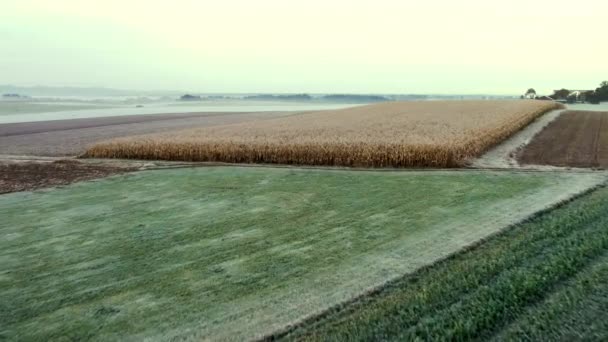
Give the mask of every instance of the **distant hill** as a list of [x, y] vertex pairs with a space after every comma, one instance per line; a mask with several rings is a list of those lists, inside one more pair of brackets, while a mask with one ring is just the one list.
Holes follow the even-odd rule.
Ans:
[[201, 96], [188, 94], [184, 94], [186, 95], [181, 96], [179, 100], [182, 101], [200, 101], [202, 100]]
[[62, 87], [40, 86], [26, 86], [0, 85], [0, 94], [17, 94], [31, 96], [55, 96], [59, 97], [64, 96], [71, 96], [94, 97], [99, 96], [103, 97], [108, 96], [142, 96], [146, 95], [151, 96], [173, 96], [183, 94], [183, 92], [175, 91], [145, 91], [118, 89], [99, 87]]
[[297, 94], [281, 95], [263, 94], [258, 95], [245, 96], [244, 99], [249, 100], [253, 100], [276, 101], [309, 101], [313, 99], [310, 95], [306, 94]]
[[[292, 94], [274, 94], [270, 93], [262, 94], [251, 93], [247, 94], [231, 93], [213, 93], [191, 92], [192, 96], [199, 96], [206, 99], [238, 99], [268, 101], [321, 102], [344, 103], [367, 103], [391, 101], [434, 100], [440, 99], [447, 100], [488, 99], [515, 98], [514, 96], [500, 95], [467, 94], [463, 95], [455, 94], [450, 95], [442, 94], [383, 94], [379, 95], [361, 94], [315, 94], [311, 95], [306, 93]], [[166, 90], [146, 91], [100, 87], [48, 86], [24, 86], [0, 85], [0, 97], [4, 94], [14, 94], [26, 97], [31, 96], [58, 97], [83, 97], [87, 98], [106, 97], [144, 97], [148, 96], [155, 97], [165, 97], [169, 100], [174, 100], [189, 92], [186, 91]]]
[[336, 102], [347, 103], [364, 103], [381, 102], [390, 101], [392, 100], [384, 96], [372, 95], [363, 95], [341, 94], [335, 94], [331, 95], [326, 95], [319, 98], [324, 101]]
[[249, 100], [278, 101], [299, 101], [303, 102], [312, 101], [346, 103], [366, 103], [392, 101], [392, 100], [384, 96], [372, 95], [342, 94], [333, 94], [317, 96], [312, 96], [308, 94], [288, 94], [284, 95], [268, 94], [259, 94], [255, 95], [245, 96], [244, 99]]

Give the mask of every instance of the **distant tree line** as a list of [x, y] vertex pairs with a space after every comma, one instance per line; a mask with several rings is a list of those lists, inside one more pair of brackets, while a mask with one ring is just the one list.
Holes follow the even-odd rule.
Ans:
[[262, 95], [257, 95], [247, 96], [243, 99], [250, 100], [260, 100], [281, 101], [307, 101], [312, 99], [311, 95], [305, 94], [296, 94], [282, 95], [260, 94]]
[[600, 84], [600, 86], [594, 90], [585, 92], [581, 94], [573, 95], [572, 92], [567, 89], [561, 89], [556, 91], [550, 96], [554, 99], [573, 100], [575, 96], [581, 97], [584, 101], [592, 103], [598, 103], [604, 101], [608, 101], [608, 81], [605, 81]]
[[200, 101], [202, 100], [201, 96], [197, 95], [186, 94], [180, 97], [181, 102], [182, 101]]
[[307, 94], [293, 94], [283, 95], [262, 94], [256, 95], [247, 96], [243, 99], [250, 100], [286, 101], [324, 101], [346, 103], [363, 103], [378, 102], [391, 101], [387, 97], [375, 95], [340, 94], [325, 95], [317, 97], [313, 97]]
[[[317, 101], [343, 103], [366, 103], [392, 101], [389, 97], [374, 95], [342, 94], [333, 94], [314, 97], [305, 93], [300, 94], [259, 94], [246, 96], [242, 98], [246, 100], [271, 101], [295, 101], [300, 102]], [[220, 95], [207, 96], [204, 98], [199, 95], [186, 94], [177, 99], [181, 101], [201, 101], [205, 99], [228, 99], [231, 97], [219, 96]]]
[[599, 102], [602, 101], [608, 101], [608, 81], [605, 81], [600, 84], [600, 87], [596, 88], [595, 92], [594, 93], [590, 94], [593, 99]]
[[593, 90], [583, 92], [579, 91], [572, 91], [564, 88], [554, 91], [552, 95], [548, 96], [538, 96], [534, 88], [529, 88], [524, 95], [520, 95], [522, 99], [556, 100], [564, 100], [570, 102], [577, 102], [581, 101], [596, 104], [604, 101], [608, 101], [608, 81], [603, 81], [599, 87]]
[[16, 99], [26, 98], [29, 96], [22, 95], [15, 93], [9, 93], [1, 95], [3, 96], [1, 97], [5, 98], [9, 98]]
[[374, 95], [359, 95], [337, 94], [332, 95], [326, 95], [320, 98], [326, 101], [346, 102], [355, 103], [360, 103], [381, 102], [390, 101], [390, 99], [386, 97], [382, 96]]

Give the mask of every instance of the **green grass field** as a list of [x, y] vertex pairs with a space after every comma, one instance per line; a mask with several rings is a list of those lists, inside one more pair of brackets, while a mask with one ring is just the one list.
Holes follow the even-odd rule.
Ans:
[[469, 251], [394, 282], [374, 294], [329, 312], [324, 316], [306, 323], [282, 337], [294, 340], [361, 340], [446, 340], [565, 341], [569, 340], [608, 341], [608, 228], [608, 189], [602, 189], [518, 226]]
[[[435, 171], [431, 172], [371, 172], [219, 167], [148, 171], [33, 193], [17, 193], [0, 196], [0, 235], [0, 336], [12, 340], [94, 339], [101, 340], [192, 338], [229, 339], [263, 336], [343, 302], [456, 251], [538, 211], [602, 181], [605, 176], [594, 174]], [[427, 291], [448, 291], [461, 283], [456, 279], [412, 295], [416, 298], [443, 298], [446, 304], [457, 297], [443, 297]], [[430, 334], [459, 312], [453, 308], [431, 319]], [[533, 253], [528, 266], [544, 269], [541, 256]], [[443, 302], [424, 308], [417, 306], [405, 309], [436, 312]], [[496, 287], [484, 287], [479, 300], [490, 298]], [[477, 277], [476, 268], [464, 268], [457, 275]], [[505, 265], [492, 265], [486, 272], [499, 272]], [[509, 282], [489, 277], [508, 288]], [[471, 279], [468, 286], [476, 286], [480, 280]], [[463, 296], [461, 288], [451, 295]]]

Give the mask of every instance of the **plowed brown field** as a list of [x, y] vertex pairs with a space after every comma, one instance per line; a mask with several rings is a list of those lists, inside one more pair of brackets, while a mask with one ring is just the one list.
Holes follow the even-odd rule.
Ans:
[[576, 111], [569, 111], [564, 113], [536, 136], [518, 155], [519, 164], [530, 164], [590, 168], [608, 168], [608, 112]]

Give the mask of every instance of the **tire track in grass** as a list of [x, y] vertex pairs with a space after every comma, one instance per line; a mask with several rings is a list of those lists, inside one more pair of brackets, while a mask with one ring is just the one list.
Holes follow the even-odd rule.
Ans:
[[[405, 337], [422, 336], [426, 339], [432, 339], [446, 337], [450, 339], [458, 339], [487, 338], [493, 335], [493, 330], [503, 322], [514, 320], [525, 307], [543, 298], [556, 284], [574, 275], [579, 269], [602, 254], [608, 246], [608, 241], [606, 237], [595, 240], [597, 229], [585, 234], [575, 234], [564, 239], [558, 248], [553, 248], [542, 250], [532, 259], [528, 259], [522, 264], [506, 270], [490, 283], [480, 285], [472, 292], [464, 295], [462, 300], [437, 313], [430, 313], [413, 328], [401, 336]], [[600, 225], [594, 223], [594, 228], [602, 228], [606, 226], [608, 220], [602, 220]], [[594, 240], [591, 244], [584, 244], [586, 239]], [[571, 254], [570, 248], [577, 248]]]
[[[561, 285], [551, 294], [541, 302], [527, 310], [519, 319], [507, 326], [495, 336], [495, 340], [520, 340], [524, 339], [531, 340], [608, 340], [608, 320], [596, 318], [603, 317], [608, 310], [608, 264], [608, 253], [604, 254], [570, 280]], [[557, 331], [545, 328], [558, 326], [563, 327]]]

